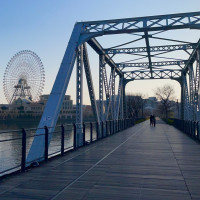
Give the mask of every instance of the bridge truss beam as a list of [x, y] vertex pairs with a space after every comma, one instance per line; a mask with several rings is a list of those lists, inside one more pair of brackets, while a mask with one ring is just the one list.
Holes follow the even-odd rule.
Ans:
[[[189, 61], [185, 60], [181, 60], [179, 61], [165, 61], [155, 62], [151, 62], [152, 65], [150, 66], [157, 67], [167, 66], [178, 65], [176, 66], [184, 65]], [[128, 68], [133, 67], [131, 68], [138, 67], [148, 68], [150, 67], [149, 62], [142, 62], [140, 63], [118, 63], [116, 64], [118, 68]]]
[[95, 93], [93, 83], [92, 77], [91, 70], [87, 48], [86, 44], [84, 42], [83, 47], [83, 57], [85, 72], [88, 88], [90, 99], [91, 104], [93, 111], [93, 112], [96, 122], [100, 123], [99, 114], [97, 107]]
[[188, 86], [186, 75], [184, 72], [182, 75], [181, 91], [181, 112], [182, 114], [181, 118], [185, 120], [191, 120], [190, 116], [190, 112], [191, 110], [189, 97]]
[[127, 71], [122, 73], [124, 73], [124, 77], [127, 81], [136, 80], [153, 79], [177, 79], [181, 77], [182, 70], [154, 70], [152, 73], [152, 75], [150, 71]]
[[83, 126], [82, 128], [83, 120], [82, 102], [83, 98], [83, 45], [81, 45], [78, 47], [77, 56], [77, 63], [76, 80], [76, 115], [76, 137], [77, 135], [76, 142], [77, 142], [76, 146], [81, 146], [83, 143], [83, 137], [82, 132]]
[[155, 31], [166, 30], [181, 29], [185, 28], [198, 29], [200, 28], [200, 12], [192, 12], [190, 13], [185, 13], [166, 15], [151, 16], [147, 17], [131, 18], [121, 19], [111, 20], [95, 21], [85, 22], [81, 22], [79, 23], [84, 24], [84, 29], [82, 29], [82, 33], [96, 33], [96, 36], [101, 35], [113, 34], [130, 33], [136, 32]]
[[[197, 45], [196, 43], [191, 43], [187, 44], [172, 45], [154, 46], [150, 46], [150, 52], [170, 52], [180, 50], [187, 50], [194, 49], [198, 46]], [[133, 48], [126, 48], [108, 49], [104, 49], [106, 55], [107, 54], [127, 54], [142, 53], [146, 53], [147, 51], [147, 47], [135, 47]]]

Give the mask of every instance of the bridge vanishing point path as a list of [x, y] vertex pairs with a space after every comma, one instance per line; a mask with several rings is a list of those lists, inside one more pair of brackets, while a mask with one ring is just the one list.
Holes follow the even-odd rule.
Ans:
[[149, 120], [92, 144], [68, 153], [63, 157], [57, 157], [44, 164], [27, 172], [5, 178], [0, 183], [0, 200], [15, 199], [19, 200], [22, 199], [30, 200], [35, 199], [74, 199], [93, 199], [97, 200], [118, 199], [144, 199], [161, 200], [174, 199], [178, 200], [195, 199], [200, 199], [200, 145], [189, 137], [173, 127], [166, 124], [160, 120], [155, 128], [149, 126]]

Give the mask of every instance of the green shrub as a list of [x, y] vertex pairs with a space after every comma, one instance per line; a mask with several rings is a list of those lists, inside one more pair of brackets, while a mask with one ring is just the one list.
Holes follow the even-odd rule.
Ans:
[[140, 123], [146, 120], [145, 117], [144, 119], [136, 120], [135, 123], [136, 124]]
[[170, 119], [167, 119], [167, 124], [172, 125], [174, 124], [174, 120]]

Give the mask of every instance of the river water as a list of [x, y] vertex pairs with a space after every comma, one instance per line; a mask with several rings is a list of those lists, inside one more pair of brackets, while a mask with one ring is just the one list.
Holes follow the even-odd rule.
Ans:
[[[22, 127], [29, 130], [26, 131], [27, 135], [27, 155], [28, 153], [33, 140], [36, 129], [31, 129], [30, 131], [30, 128], [36, 128], [38, 123], [39, 122], [28, 122], [20, 121], [18, 122], [5, 123], [5, 122], [0, 123], [0, 176], [4, 174], [4, 171], [10, 169], [14, 167], [20, 166], [21, 162], [21, 158], [22, 140], [21, 141], [22, 134], [21, 129]], [[54, 132], [51, 141], [49, 148], [49, 154], [51, 154], [60, 151], [61, 145], [61, 127], [57, 127]], [[65, 128], [65, 149], [67, 149], [73, 147], [73, 128], [72, 124], [70, 125], [66, 125]], [[86, 124], [86, 141], [90, 141], [90, 131], [89, 124]], [[94, 124], [93, 133], [93, 140], [97, 139], [96, 138], [96, 131], [95, 126]], [[44, 137], [44, 135], [43, 135], [39, 137]], [[13, 130], [17, 130], [18, 131], [13, 131]]]

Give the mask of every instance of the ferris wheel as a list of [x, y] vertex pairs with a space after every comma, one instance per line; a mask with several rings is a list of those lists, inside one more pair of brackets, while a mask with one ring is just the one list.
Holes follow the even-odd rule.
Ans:
[[45, 73], [43, 65], [41, 60], [36, 53], [33, 52], [29, 50], [23, 50], [14, 55], [9, 62], [4, 73], [3, 84], [4, 93], [8, 103], [11, 103], [19, 97], [28, 99], [32, 101], [37, 101], [42, 92], [44, 87], [45, 77]]

